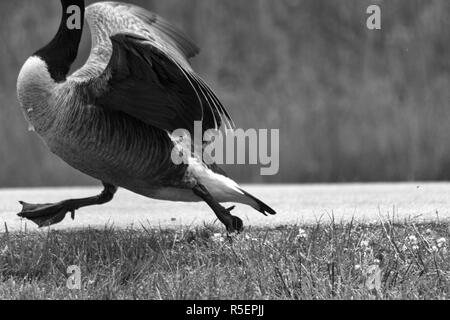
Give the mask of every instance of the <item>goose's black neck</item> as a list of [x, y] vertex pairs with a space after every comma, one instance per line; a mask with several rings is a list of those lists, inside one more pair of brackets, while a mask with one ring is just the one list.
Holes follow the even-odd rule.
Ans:
[[62, 8], [62, 19], [57, 33], [51, 42], [41, 49], [37, 51], [34, 55], [43, 59], [47, 64], [51, 77], [57, 82], [62, 82], [66, 80], [66, 77], [70, 70], [71, 65], [76, 59], [83, 30], [84, 20], [85, 3], [84, 0], [61, 0]]

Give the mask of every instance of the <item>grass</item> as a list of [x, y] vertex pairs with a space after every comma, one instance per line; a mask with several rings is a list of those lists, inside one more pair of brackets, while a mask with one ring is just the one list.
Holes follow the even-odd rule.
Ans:
[[[345, 224], [332, 222], [313, 225], [250, 229], [230, 239], [220, 233], [221, 229], [211, 226], [174, 230], [165, 230], [143, 227], [139, 230], [116, 230], [112, 228], [93, 230], [4, 233], [0, 235], [0, 299], [448, 299], [450, 291], [450, 259], [448, 247], [450, 224], [446, 222], [424, 223], [386, 221], [372, 224], [363, 224], [353, 221]], [[80, 266], [82, 273], [82, 287], [79, 291], [66, 288], [67, 268], [72, 265]]]

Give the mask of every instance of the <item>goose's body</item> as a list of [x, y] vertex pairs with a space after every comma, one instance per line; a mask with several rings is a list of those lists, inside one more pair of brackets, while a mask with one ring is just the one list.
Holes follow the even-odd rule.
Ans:
[[[205, 201], [211, 206], [222, 221], [216, 202], [235, 202], [247, 204], [264, 213], [274, 213], [274, 211], [244, 191], [235, 183], [214, 166], [207, 166], [192, 153], [187, 164], [176, 165], [171, 158], [173, 148], [181, 148], [171, 134], [173, 130], [182, 128], [192, 133], [194, 121], [202, 121], [204, 130], [233, 123], [231, 118], [210, 89], [193, 71], [188, 60], [198, 53], [198, 49], [180, 32], [160, 17], [136, 6], [113, 2], [100, 2], [86, 8], [85, 17], [91, 29], [92, 37], [92, 48], [90, 56], [84, 67], [67, 77], [69, 69], [76, 56], [82, 30], [68, 30], [66, 22], [70, 5], [78, 5], [84, 13], [84, 0], [62, 0], [63, 16], [58, 34], [52, 42], [27, 60], [18, 77], [18, 97], [26, 118], [52, 151], [73, 167], [101, 181], [107, 186], [118, 186], [151, 198], [175, 201]], [[35, 205], [25, 204], [21, 215], [43, 225], [53, 224], [68, 212], [72, 212], [84, 205], [77, 205], [62, 211], [58, 206], [59, 219], [46, 219], [54, 211]]]
[[[157, 197], [157, 191], [167, 186], [182, 181], [188, 167], [174, 165], [170, 159], [171, 151], [174, 145], [168, 134], [162, 130], [153, 127], [125, 114], [100, 108], [82, 101], [88, 99], [87, 95], [82, 88], [69, 80], [59, 85], [49, 81], [48, 72], [44, 72], [46, 81], [40, 83], [49, 83], [43, 87], [36, 88], [34, 82], [19, 86], [19, 97], [23, 96], [22, 91], [36, 93], [30, 98], [32, 104], [23, 103], [26, 99], [21, 98], [25, 115], [34, 131], [40, 135], [53, 153], [75, 168], [97, 179], [122, 187], [146, 196]], [[30, 70], [43, 70], [44, 62], [38, 58], [32, 57], [27, 63], [33, 64]], [[21, 76], [25, 74], [27, 80], [31, 79], [30, 72], [22, 72]], [[35, 86], [32, 90], [26, 90], [30, 86]], [[192, 201], [196, 198], [191, 195]]]

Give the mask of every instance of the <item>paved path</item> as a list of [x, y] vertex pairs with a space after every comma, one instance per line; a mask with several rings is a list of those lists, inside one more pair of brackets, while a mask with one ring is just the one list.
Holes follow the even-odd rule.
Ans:
[[[337, 221], [342, 219], [349, 220], [353, 216], [360, 221], [369, 221], [378, 220], [379, 213], [385, 216], [394, 212], [399, 218], [434, 219], [450, 220], [450, 183], [404, 183], [400, 184], [357, 184], [291, 185], [246, 186], [247, 190], [266, 202], [279, 212], [277, 216], [265, 217], [252, 209], [239, 204], [233, 213], [242, 218], [247, 226], [278, 225], [296, 223], [313, 223], [321, 217], [326, 221], [333, 213]], [[215, 221], [215, 216], [205, 204], [172, 203], [147, 199], [124, 190], [120, 190], [113, 202], [106, 205], [87, 208], [78, 211], [75, 222], [68, 218], [58, 225], [56, 229], [66, 228], [99, 227], [110, 225], [117, 227], [125, 227], [145, 225], [169, 227], [177, 227], [181, 225], [196, 225]], [[24, 230], [26, 224], [27, 230], [37, 230], [32, 223], [23, 221], [14, 214], [21, 210], [17, 201], [22, 200], [33, 203], [44, 203], [53, 202], [69, 198], [90, 196], [99, 192], [100, 188], [65, 188], [63, 189], [8, 189], [0, 190], [0, 232], [4, 232], [6, 223], [10, 231]]]

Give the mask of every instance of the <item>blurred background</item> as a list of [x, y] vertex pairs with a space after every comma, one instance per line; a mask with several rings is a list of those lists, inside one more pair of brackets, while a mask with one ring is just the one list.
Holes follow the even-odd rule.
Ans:
[[[373, 181], [449, 180], [450, 171], [450, 2], [446, 0], [368, 0], [247, 0], [136, 0], [131, 2], [156, 12], [184, 30], [203, 50], [193, 61], [194, 67], [207, 81], [230, 111], [238, 127], [280, 129], [280, 173], [275, 176], [260, 176], [258, 166], [229, 166], [225, 169], [240, 182], [338, 182]], [[18, 0], [0, 1], [0, 187], [82, 185], [98, 183], [72, 169], [50, 153], [36, 135], [28, 132], [16, 98], [16, 77], [23, 63], [30, 54], [47, 43], [54, 35], [60, 20], [60, 1]], [[382, 31], [371, 31], [366, 28], [366, 8], [372, 4], [380, 4], [382, 12]], [[89, 33], [87, 29], [76, 67], [81, 66], [90, 51]]]

